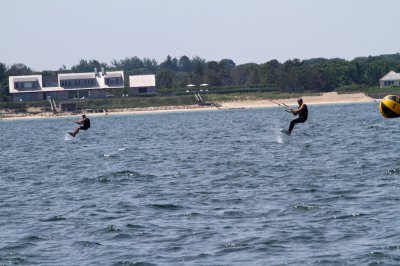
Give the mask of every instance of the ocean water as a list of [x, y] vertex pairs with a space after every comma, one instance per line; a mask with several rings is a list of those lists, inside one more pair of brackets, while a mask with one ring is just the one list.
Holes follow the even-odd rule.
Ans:
[[400, 265], [400, 140], [398, 119], [386, 120], [380, 116], [376, 103], [309, 106], [309, 119], [305, 124], [297, 125], [290, 137], [279, 133], [280, 128], [286, 128], [292, 116], [278, 108], [204, 111], [192, 112], [91, 117], [92, 127], [88, 132], [80, 132], [75, 139], [65, 133], [75, 127], [74, 118], [0, 121], [0, 265], [377, 265]]

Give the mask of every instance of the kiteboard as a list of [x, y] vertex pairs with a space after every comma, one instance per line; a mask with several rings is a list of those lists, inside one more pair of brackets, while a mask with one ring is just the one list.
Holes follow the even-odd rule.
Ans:
[[281, 129], [280, 131], [285, 134], [289, 136], [290, 136], [290, 135], [289, 131], [285, 129]]
[[72, 133], [74, 132], [68, 132], [70, 136], [71, 135], [73, 137], [74, 137], [76, 136]]

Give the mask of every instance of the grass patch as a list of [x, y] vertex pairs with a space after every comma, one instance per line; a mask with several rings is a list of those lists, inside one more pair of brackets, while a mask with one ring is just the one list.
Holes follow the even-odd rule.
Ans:
[[347, 85], [349, 86], [344, 86], [336, 89], [337, 92], [341, 94], [350, 93], [357, 93], [359, 92], [364, 93], [371, 98], [380, 99], [388, 95], [400, 95], [400, 87], [398, 86], [393, 86], [386, 88], [381, 88], [377, 86], [369, 87], [357, 85]]
[[78, 101], [78, 109], [105, 109], [109, 110], [112, 109], [135, 108], [142, 108], [151, 107], [168, 106], [191, 105], [196, 104], [194, 96], [178, 96], [172, 97], [132, 97], [120, 98], [104, 99], [82, 100]]
[[271, 99], [280, 99], [297, 98], [303, 96], [313, 96], [320, 95], [320, 93], [290, 93], [270, 92], [257, 92], [253, 93], [243, 93], [221, 94], [208, 94], [204, 96], [202, 96], [204, 100], [210, 101], [221, 102], [244, 101], [262, 100]]
[[[139, 108], [156, 107], [171, 106], [194, 105], [197, 103], [193, 93], [188, 93], [184, 95], [169, 96], [135, 97], [127, 97], [96, 99], [90, 99], [76, 100], [79, 110], [85, 109], [106, 110], [130, 108]], [[214, 93], [210, 91], [207, 93], [200, 93], [203, 100], [211, 102], [222, 102], [245, 101], [276, 99], [280, 99], [297, 98], [303, 96], [318, 96], [322, 93], [310, 92], [286, 93], [275, 91], [242, 92], [226, 93]], [[393, 87], [386, 89], [381, 89], [377, 87], [368, 88], [357, 86], [352, 86], [348, 87], [343, 87], [336, 89], [339, 94], [362, 92], [373, 98], [382, 98], [387, 95], [391, 94], [400, 95], [400, 87]], [[22, 111], [30, 107], [39, 107], [48, 110], [50, 106], [48, 101], [38, 101], [34, 102], [0, 102], [0, 109], [8, 109]]]

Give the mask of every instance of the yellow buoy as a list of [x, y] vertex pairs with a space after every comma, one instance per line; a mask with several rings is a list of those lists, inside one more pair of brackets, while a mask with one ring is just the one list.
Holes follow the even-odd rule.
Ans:
[[400, 99], [398, 96], [392, 95], [388, 95], [382, 99], [379, 106], [379, 110], [382, 116], [386, 118], [395, 118], [400, 117]]

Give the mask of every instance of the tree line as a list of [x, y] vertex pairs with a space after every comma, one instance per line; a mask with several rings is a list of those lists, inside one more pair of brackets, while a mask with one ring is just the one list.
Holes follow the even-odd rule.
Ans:
[[154, 59], [146, 58], [140, 58], [136, 56], [119, 60], [114, 60], [109, 64], [100, 62], [96, 60], [89, 60], [81, 59], [79, 63], [69, 68], [63, 66], [56, 70], [36, 72], [24, 64], [14, 64], [10, 66], [0, 63], [0, 101], [9, 101], [8, 76], [39, 74], [46, 76], [56, 75], [60, 73], [71, 73], [92, 72], [95, 67], [99, 70], [103, 67], [109, 71], [116, 70], [123, 70], [127, 76], [138, 74], [156, 74], [157, 89], [172, 91], [185, 88], [189, 84], [195, 84], [208, 83], [210, 89], [214, 88], [235, 87], [273, 87], [282, 92], [328, 92], [340, 87], [351, 86], [366, 87], [377, 86], [380, 78], [391, 70], [400, 72], [400, 53], [395, 54], [363, 57], [358, 57], [352, 60], [316, 58], [305, 60], [291, 59], [282, 63], [277, 60], [271, 60], [263, 64], [249, 63], [237, 65], [232, 59], [223, 59], [219, 61], [207, 61], [199, 57], [190, 58], [186, 56], [176, 57], [167, 56], [163, 62], [159, 63]]

